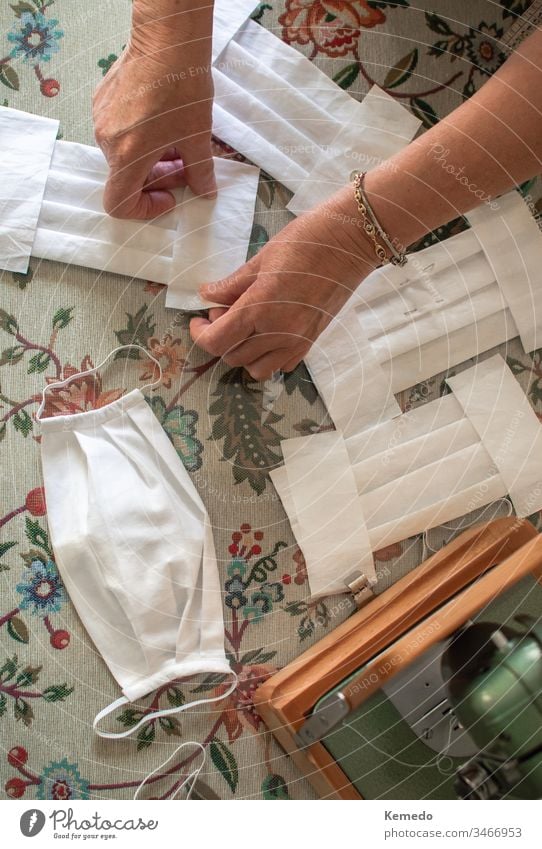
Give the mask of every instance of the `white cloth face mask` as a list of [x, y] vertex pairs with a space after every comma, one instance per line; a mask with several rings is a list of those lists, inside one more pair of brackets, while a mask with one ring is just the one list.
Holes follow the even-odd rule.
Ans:
[[[388, 397], [519, 335], [527, 352], [542, 343], [542, 290], [536, 278], [542, 263], [542, 235], [527, 206], [519, 194], [514, 191], [496, 200], [495, 210], [485, 204], [468, 214], [470, 229], [410, 256], [404, 268], [385, 266], [376, 270], [363, 282], [337, 316], [321, 335], [307, 356], [306, 363], [335, 423], [348, 436], [371, 423], [368, 410], [374, 410], [373, 425], [381, 419]], [[374, 384], [381, 395], [380, 404], [365, 405], [363, 387], [368, 385], [368, 370], [380, 373]], [[375, 366], [373, 370], [347, 338], [356, 335], [356, 320], [361, 345], [370, 348]], [[335, 377], [339, 368], [349, 368], [349, 395]], [[351, 386], [361, 387], [355, 398]], [[341, 411], [339, 419], [334, 418], [333, 409]]]
[[[70, 415], [58, 415], [41, 419], [47, 392], [67, 386], [73, 379], [93, 374], [101, 365], [46, 387], [37, 416], [42, 426], [41, 457], [51, 540], [59, 572], [79, 616], [102, 657], [122, 689], [124, 695], [95, 715], [94, 728], [101, 737], [121, 737], [133, 734], [142, 722], [122, 733], [106, 732], [97, 727], [101, 719], [123, 704], [141, 698], [172, 679], [204, 673], [222, 673], [233, 678], [231, 693], [237, 680], [225, 656], [222, 599], [211, 527], [203, 504], [181, 460], [139, 388], [101, 408]], [[193, 705], [224, 698], [224, 694], [214, 699], [204, 699], [149, 714], [154, 717], [176, 713]], [[115, 349], [109, 356], [124, 348], [141, 348], [132, 344]]]

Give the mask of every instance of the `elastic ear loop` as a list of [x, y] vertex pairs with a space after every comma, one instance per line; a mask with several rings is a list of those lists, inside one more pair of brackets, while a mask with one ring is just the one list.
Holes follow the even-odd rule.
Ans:
[[198, 767], [188, 774], [174, 793], [168, 798], [174, 799], [187, 783], [191, 780], [190, 786], [186, 796], [186, 800], [190, 799], [194, 786], [206, 760], [206, 749], [201, 743], [194, 741], [187, 741], [180, 744], [170, 756], [144, 778], [144, 779], [138, 787], [132, 799], [136, 800], [141, 789], [155, 773], [162, 769], [183, 747], [190, 746], [195, 746], [201, 750], [203, 757]]
[[214, 697], [195, 700], [187, 703], [183, 705], [170, 708], [166, 708], [151, 712], [142, 717], [135, 725], [123, 732], [117, 732], [103, 731], [97, 728], [98, 723], [106, 716], [122, 705], [130, 703], [130, 701], [126, 696], [122, 696], [118, 699], [98, 712], [93, 721], [93, 729], [100, 737], [111, 739], [118, 739], [127, 737], [131, 735], [150, 720], [179, 713], [189, 708], [199, 705], [221, 701], [222, 700], [233, 693], [238, 683], [238, 675], [231, 670], [229, 674], [233, 676], [232, 684], [223, 694]]
[[[93, 722], [93, 729], [100, 736], [106, 738], [124, 738], [131, 735], [150, 719], [154, 719], [178, 713], [197, 705], [221, 701], [233, 693], [238, 683], [238, 675], [232, 670], [229, 674], [233, 676], [232, 684], [223, 694], [210, 698], [191, 701], [181, 706], [155, 711], [142, 717], [138, 723], [124, 732], [114, 732], [102, 731], [97, 728], [97, 724], [102, 718], [123, 705], [129, 703], [129, 699], [125, 696], [120, 697], [97, 714]], [[171, 798], [173, 799], [191, 778], [192, 780], [191, 786], [186, 797], [187, 801], [191, 795], [198, 776], [206, 761], [206, 749], [197, 741], [187, 741], [180, 744], [166, 760], [147, 775], [138, 787], [133, 797], [135, 801], [139, 792], [149, 779], [185, 746], [192, 745], [199, 747], [203, 754], [203, 758], [198, 768], [190, 773], [177, 789]]]
[[36, 414], [36, 418], [39, 422], [44, 409], [46, 398], [46, 392], [52, 389], [61, 387], [66, 385], [76, 378], [86, 376], [94, 373], [101, 369], [109, 359], [113, 355], [121, 350], [137, 348], [141, 351], [152, 361], [158, 366], [159, 372], [159, 377], [154, 381], [144, 386], [140, 391], [156, 386], [161, 382], [163, 373], [161, 363], [143, 347], [138, 344], [134, 343], [119, 346], [115, 348], [107, 355], [103, 361], [93, 368], [83, 371], [74, 374], [62, 381], [51, 383], [44, 387], [42, 394], [42, 400]]

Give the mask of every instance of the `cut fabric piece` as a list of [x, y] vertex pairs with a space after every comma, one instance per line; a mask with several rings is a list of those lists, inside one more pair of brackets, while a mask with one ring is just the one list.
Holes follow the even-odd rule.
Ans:
[[352, 170], [368, 171], [377, 166], [406, 146], [414, 137], [422, 123], [399, 104], [396, 99], [374, 85], [363, 99], [352, 123], [344, 126], [332, 140], [330, 146], [322, 150], [303, 184], [294, 195], [286, 207], [292, 212], [298, 215], [325, 200], [350, 181]]
[[217, 281], [245, 263], [253, 225], [254, 209], [260, 171], [256, 168], [233, 160], [215, 159], [215, 166], [218, 194], [215, 201], [197, 197], [187, 188], [178, 210], [177, 236], [173, 250], [173, 272], [166, 295], [166, 306], [191, 310], [209, 306], [209, 302], [201, 300], [196, 292], [200, 283]]
[[[367, 559], [369, 548], [374, 551], [457, 518], [478, 508], [509, 495], [518, 516], [524, 517], [542, 509], [542, 427], [521, 388], [501, 356], [495, 356], [447, 380], [453, 393], [408, 412], [393, 420], [365, 430], [344, 440], [338, 432], [334, 440], [321, 438], [330, 434], [318, 434], [282, 442], [285, 466], [270, 473], [292, 525], [292, 529], [305, 556], [312, 595], [321, 593], [324, 585], [336, 592], [345, 592], [344, 578]], [[333, 487], [336, 476], [345, 479], [350, 465], [358, 496], [356, 505], [350, 486], [348, 497], [349, 516], [355, 517], [357, 539], [368, 538], [368, 548], [358, 545], [354, 554], [349, 544], [337, 545], [322, 571], [320, 561], [325, 550], [312, 545], [311, 534], [317, 538], [321, 522], [336, 509], [334, 498], [325, 499], [326, 485]], [[321, 499], [312, 501], [308, 483], [317, 482]], [[354, 530], [341, 528], [341, 539], [349, 539]], [[297, 511], [299, 506], [305, 511], [302, 523]]]
[[447, 379], [449, 385], [479, 437], [504, 482], [517, 515], [528, 516], [540, 508], [542, 497], [542, 432], [541, 425], [528, 399], [508, 367], [503, 368], [501, 357], [497, 356], [477, 364], [474, 379], [465, 378], [463, 373]]
[[[307, 562], [311, 564], [310, 577], [311, 595], [319, 597], [346, 590], [345, 580], [357, 569], [375, 582], [376, 576], [366, 524], [361, 509], [354, 478], [343, 438], [339, 432], [318, 434], [319, 439], [312, 441], [302, 437], [290, 439], [282, 442], [288, 488], [293, 506], [296, 524], [296, 537]], [[274, 472], [270, 475], [275, 482]]]
[[349, 306], [338, 314], [334, 320], [334, 333], [324, 334], [315, 342], [306, 361], [311, 376], [319, 393], [325, 400], [328, 412], [337, 429], [346, 437], [380, 421], [385, 421], [401, 414], [401, 410], [390, 388], [389, 381], [379, 364], [373, 349], [360, 332], [359, 320], [349, 301]]
[[[301, 189], [320, 160], [324, 150], [340, 135], [339, 145], [344, 159], [348, 158], [347, 150], [355, 151], [361, 131], [364, 127], [368, 138], [363, 143], [363, 156], [369, 148], [371, 157], [385, 155], [410, 141], [420, 123], [392, 98], [374, 87], [367, 104], [358, 102], [338, 86], [304, 56], [253, 21], [248, 21], [227, 45], [214, 64], [213, 75], [215, 90], [213, 125], [215, 134], [259, 166], [292, 191]], [[353, 161], [346, 176], [360, 164]]]
[[21, 273], [27, 272], [46, 183], [59, 125], [59, 121], [1, 106], [0, 111], [0, 144], [2, 152], [2, 178], [0, 188], [0, 267], [6, 270]]
[[524, 200], [516, 190], [499, 198], [495, 203], [496, 208], [476, 209], [470, 212], [467, 217], [476, 236], [482, 247], [517, 327], [525, 351], [529, 352], [542, 346], [542, 295], [540, 282], [542, 251], [542, 239], [538, 225]]
[[[348, 391], [339, 384], [335, 386], [332, 364], [344, 344], [343, 326], [350, 311], [357, 317], [362, 342], [369, 345], [384, 377], [381, 390], [383, 396], [400, 392], [516, 336], [520, 324], [522, 341], [531, 348], [537, 339], [537, 328], [542, 325], [542, 287], [534, 285], [535, 269], [542, 267], [542, 236], [522, 198], [515, 191], [498, 199], [498, 212], [486, 205], [467, 215], [474, 227], [409, 256], [405, 267], [387, 265], [374, 271], [351, 297], [341, 312], [319, 337], [317, 350], [311, 349], [306, 358], [306, 363], [327, 406], [351, 411], [364, 406], [361, 390], [352, 397], [351, 386], [363, 387], [363, 370], [358, 359], [352, 365]], [[382, 412], [375, 410], [374, 424]], [[323, 366], [326, 354], [330, 362]]]
[[[201, 306], [196, 292], [199, 284], [231, 274], [244, 260], [248, 249], [259, 171], [252, 166], [225, 159], [215, 160], [219, 191], [223, 186], [226, 192], [214, 202], [194, 198], [188, 188], [174, 191], [178, 204], [174, 210], [152, 221], [138, 221], [114, 219], [103, 211], [103, 193], [108, 171], [107, 161], [99, 149], [61, 140], [56, 144], [32, 252], [40, 258], [76, 264], [165, 284], [174, 281], [178, 291], [184, 291], [186, 300], [192, 299], [194, 310]], [[196, 261], [198, 257], [205, 260], [200, 266]]]

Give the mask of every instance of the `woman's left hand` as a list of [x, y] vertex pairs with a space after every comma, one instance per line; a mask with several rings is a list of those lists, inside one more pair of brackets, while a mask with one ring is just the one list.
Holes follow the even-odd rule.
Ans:
[[259, 253], [232, 275], [220, 281], [201, 287], [200, 294], [205, 299], [225, 306], [210, 309], [208, 318], [195, 317], [190, 321], [190, 330], [193, 341], [209, 353], [220, 357], [230, 366], [244, 366], [255, 380], [265, 380], [278, 370], [291, 371], [298, 365], [319, 335], [344, 304], [356, 287], [378, 265], [371, 243], [364, 231], [356, 209], [352, 188], [348, 185], [329, 200], [292, 221], [263, 247]]

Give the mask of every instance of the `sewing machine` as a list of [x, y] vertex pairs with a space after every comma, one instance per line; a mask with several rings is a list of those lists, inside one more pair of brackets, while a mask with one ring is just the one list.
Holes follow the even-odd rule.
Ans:
[[349, 619], [259, 688], [255, 701], [263, 720], [323, 798], [406, 798], [541, 798], [542, 792], [542, 538], [528, 521], [510, 517], [479, 525], [461, 535], [355, 613]]

